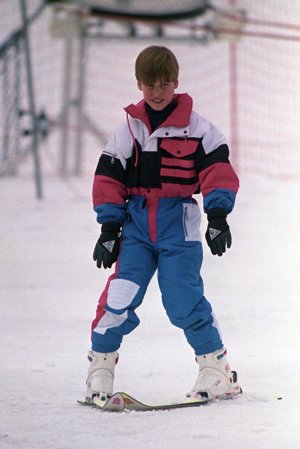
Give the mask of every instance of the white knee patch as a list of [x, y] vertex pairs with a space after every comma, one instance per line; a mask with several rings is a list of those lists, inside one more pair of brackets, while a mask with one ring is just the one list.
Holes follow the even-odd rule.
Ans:
[[129, 306], [132, 301], [140, 288], [139, 285], [129, 280], [123, 279], [117, 279], [112, 280], [109, 286], [108, 293], [107, 304], [111, 309], [119, 310]]

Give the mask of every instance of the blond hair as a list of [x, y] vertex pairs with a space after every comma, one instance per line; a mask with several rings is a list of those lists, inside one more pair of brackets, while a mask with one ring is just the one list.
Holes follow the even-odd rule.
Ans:
[[158, 80], [164, 82], [178, 81], [179, 65], [174, 54], [168, 48], [161, 46], [157, 46], [150, 46], [141, 51], [138, 56], [135, 63], [135, 75], [137, 80], [145, 84], [153, 84]]

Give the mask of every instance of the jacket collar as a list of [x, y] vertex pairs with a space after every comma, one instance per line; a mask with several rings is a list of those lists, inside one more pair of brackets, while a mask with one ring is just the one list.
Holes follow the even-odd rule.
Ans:
[[[174, 99], [178, 103], [176, 108], [174, 109], [161, 126], [166, 127], [183, 127], [188, 125], [190, 120], [190, 116], [192, 111], [193, 101], [189, 95], [185, 93], [186, 94], [175, 94]], [[140, 120], [146, 125], [149, 130], [151, 129], [150, 122], [145, 109], [145, 102], [146, 101], [142, 100], [136, 104], [131, 104], [123, 109], [132, 117]]]

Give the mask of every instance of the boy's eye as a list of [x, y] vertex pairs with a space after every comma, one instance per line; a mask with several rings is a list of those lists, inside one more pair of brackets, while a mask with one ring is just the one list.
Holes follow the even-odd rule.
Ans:
[[169, 86], [170, 83], [168, 82], [164, 82], [158, 85], [150, 84], [146, 84], [146, 87], [149, 88], [153, 89], [153, 88], [157, 87], [161, 88], [165, 88]]

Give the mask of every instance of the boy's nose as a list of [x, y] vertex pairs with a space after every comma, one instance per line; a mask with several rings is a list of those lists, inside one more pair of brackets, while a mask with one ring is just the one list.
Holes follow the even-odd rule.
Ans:
[[153, 90], [153, 92], [155, 96], [159, 96], [161, 92], [161, 88], [162, 90], [161, 86], [155, 86]]

